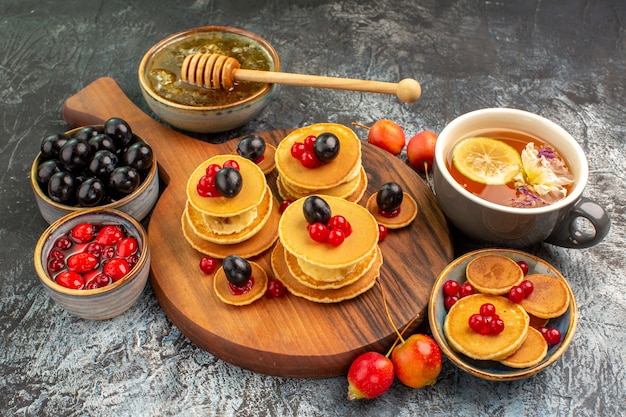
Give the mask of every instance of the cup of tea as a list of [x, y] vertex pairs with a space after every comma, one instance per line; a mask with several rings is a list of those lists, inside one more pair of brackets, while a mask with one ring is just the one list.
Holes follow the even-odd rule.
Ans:
[[605, 209], [597, 203], [582, 195], [588, 180], [588, 164], [583, 150], [574, 138], [564, 129], [546, 118], [522, 110], [506, 108], [486, 108], [466, 113], [453, 120], [441, 131], [436, 144], [433, 173], [434, 193], [443, 213], [457, 229], [471, 239], [496, 245], [520, 248], [544, 241], [559, 246], [571, 248], [586, 248], [601, 242], [610, 229], [610, 219]]

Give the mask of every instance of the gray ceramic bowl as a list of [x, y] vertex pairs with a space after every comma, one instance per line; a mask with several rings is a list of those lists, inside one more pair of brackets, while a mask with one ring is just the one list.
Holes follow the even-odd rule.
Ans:
[[[157, 93], [158, 89], [151, 80], [151, 72], [156, 56], [167, 50], [173, 50], [178, 58], [175, 62], [182, 61], [183, 55], [178, 50], [184, 42], [195, 41], [198, 37], [217, 36], [229, 39], [235, 39], [260, 52], [269, 62], [269, 71], [279, 71], [280, 65], [278, 54], [269, 42], [257, 35], [241, 29], [218, 26], [208, 26], [188, 30], [168, 36], [149, 49], [141, 60], [138, 71], [139, 82], [143, 96], [151, 110], [161, 119], [172, 126], [187, 131], [203, 133], [211, 133], [227, 131], [242, 125], [255, 117], [268, 103], [275, 93], [277, 86], [273, 84], [266, 84], [259, 90], [230, 104], [214, 104], [209, 101], [202, 104], [188, 104], [166, 98], [164, 94]], [[180, 87], [180, 68], [174, 65], [167, 71], [168, 77], [174, 77]], [[185, 47], [185, 51], [207, 52], [206, 46], [190, 48]], [[225, 55], [232, 54], [219, 50]], [[183, 89], [190, 87], [182, 84]]]
[[[539, 258], [521, 251], [508, 249], [484, 249], [465, 254], [451, 262], [440, 274], [434, 284], [429, 301], [429, 322], [433, 336], [439, 345], [443, 353], [457, 366], [464, 371], [484, 379], [496, 381], [507, 381], [525, 378], [536, 374], [549, 366], [561, 357], [572, 341], [578, 321], [578, 313], [576, 300], [569, 284], [556, 268]], [[529, 264], [529, 274], [538, 273], [552, 275], [563, 281], [570, 295], [570, 305], [568, 309], [562, 316], [549, 320], [547, 327], [554, 327], [559, 329], [562, 335], [562, 340], [559, 344], [549, 347], [546, 357], [537, 365], [521, 369], [510, 368], [495, 361], [483, 361], [475, 360], [453, 350], [447, 342], [444, 334], [443, 327], [447, 311], [444, 306], [443, 285], [447, 280], [452, 279], [462, 284], [466, 281], [465, 270], [468, 263], [475, 258], [487, 254], [498, 254], [509, 257], [516, 262], [522, 260]]]
[[[139, 221], [143, 220], [153, 208], [159, 196], [159, 185], [158, 168], [155, 156], [154, 162], [140, 186], [130, 194], [114, 202], [108, 204], [97, 206], [101, 209], [115, 209], [127, 213]], [[49, 224], [68, 214], [81, 211], [85, 209], [84, 207], [66, 205], [58, 203], [48, 197], [46, 193], [42, 190], [37, 180], [37, 170], [41, 157], [41, 153], [39, 153], [34, 160], [31, 167], [30, 176], [31, 187], [35, 195], [37, 205], [42, 216]], [[83, 127], [81, 127], [65, 132], [68, 135], [72, 135]]]
[[[88, 209], [66, 215], [52, 224], [44, 231], [36, 245], [34, 253], [34, 265], [39, 279], [46, 291], [56, 303], [70, 313], [83, 319], [99, 320], [111, 318], [121, 314], [130, 308], [141, 294], [149, 277], [150, 263], [150, 254], [146, 231], [134, 218], [127, 214], [117, 210], [105, 209]], [[48, 255], [56, 240], [80, 223], [91, 223], [96, 225], [109, 224], [122, 225], [130, 236], [134, 237], [138, 243], [138, 261], [128, 274], [117, 281], [103, 287], [94, 289], [69, 289], [55, 282], [47, 272]]]

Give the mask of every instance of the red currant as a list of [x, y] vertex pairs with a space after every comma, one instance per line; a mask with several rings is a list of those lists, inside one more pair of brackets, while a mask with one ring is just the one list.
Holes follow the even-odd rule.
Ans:
[[299, 160], [306, 149], [304, 143], [300, 142], [295, 142], [292, 146], [290, 150], [292, 157], [297, 159]]
[[482, 316], [483, 318], [484, 323], [482, 329], [479, 330], [481, 331], [477, 331], [482, 335], [487, 335], [491, 334], [491, 327], [493, 320], [494, 322], [494, 317], [490, 315], [486, 316]]
[[323, 223], [317, 222], [312, 224], [308, 225], [308, 229], [309, 235], [315, 242], [323, 243], [327, 241], [329, 234], [329, 229]]
[[484, 303], [480, 308], [480, 314], [484, 316], [491, 316], [495, 315], [496, 311], [496, 309], [494, 305], [490, 303]]
[[103, 267], [103, 272], [111, 277], [114, 282], [122, 278], [130, 272], [130, 267], [127, 261], [121, 258], [112, 258], [105, 263]]
[[305, 168], [312, 169], [317, 167], [322, 164], [321, 163], [321, 162], [317, 157], [314, 152], [309, 150], [305, 150], [302, 154], [300, 158], [300, 162]]
[[237, 170], [241, 170], [240, 169], [238, 162], [234, 160], [228, 160], [224, 162], [223, 167], [231, 167]]
[[524, 280], [520, 283], [520, 287], [523, 289], [525, 297], [527, 297], [532, 293], [534, 289], [534, 283], [533, 285], [532, 281], [527, 280]]
[[293, 203], [293, 200], [287, 199], [282, 201], [281, 202], [279, 208], [279, 212], [282, 214], [288, 206], [292, 203]]
[[90, 242], [93, 238], [95, 233], [95, 226], [91, 224], [87, 223], [82, 223], [75, 226], [71, 231], [71, 236], [76, 242], [81, 243], [86, 243]]
[[344, 242], [345, 238], [345, 234], [342, 230], [338, 228], [335, 228], [330, 230], [328, 235], [327, 238], [327, 242], [336, 247], [341, 245]]
[[80, 274], [85, 273], [94, 269], [98, 264], [98, 258], [93, 255], [89, 253], [83, 252], [79, 252], [68, 257], [67, 262], [67, 266], [69, 270], [74, 271]]
[[524, 276], [528, 275], [529, 267], [528, 263], [522, 260], [519, 261], [517, 261], [517, 263], [520, 267], [522, 270]]
[[117, 245], [116, 250], [116, 256], [123, 258], [127, 258], [134, 254], [138, 251], [138, 244], [137, 240], [133, 237], [126, 237], [121, 240]]
[[217, 260], [209, 256], [205, 256], [200, 259], [199, 266], [202, 271], [203, 272], [208, 275], [212, 274], [215, 270], [217, 266]]
[[461, 285], [456, 281], [451, 279], [444, 282], [443, 289], [444, 293], [449, 296], [457, 295], [458, 294], [461, 287]]
[[336, 228], [342, 230], [345, 236], [345, 237], [349, 237], [352, 233], [352, 229], [351, 225], [344, 216], [340, 215], [336, 215], [331, 217], [327, 225], [331, 230]]
[[458, 301], [459, 297], [456, 295], [452, 295], [450, 296], [446, 296], [444, 299], [444, 307], [448, 310]]
[[554, 328], [548, 328], [543, 335], [546, 340], [548, 344], [553, 345], [560, 343], [562, 337], [561, 333], [558, 329]]
[[268, 284], [267, 291], [269, 296], [276, 297], [280, 297], [286, 294], [287, 291], [282, 282], [276, 279], [272, 278], [268, 280]]
[[218, 164], [209, 164], [205, 170], [205, 172], [207, 177], [214, 178], [217, 173], [221, 168], [222, 167]]
[[461, 298], [467, 296], [472, 295], [476, 292], [475, 291], [474, 287], [468, 282], [467, 282], [462, 285], [461, 286], [459, 290], [459, 294]]
[[310, 135], [305, 138], [304, 143], [305, 148], [312, 151], [314, 148], [315, 142], [317, 139], [317, 137], [313, 135]]
[[73, 271], [69, 271], [67, 270], [60, 273], [56, 276], [55, 280], [58, 284], [67, 288], [74, 289], [82, 289], [84, 285], [84, 280], [83, 276]]
[[388, 234], [388, 230], [387, 227], [381, 224], [378, 224], [378, 229], [379, 235], [378, 242], [380, 242], [384, 241]]
[[96, 237], [96, 241], [101, 244], [105, 246], [112, 246], [116, 244], [124, 238], [124, 232], [118, 226], [112, 225], [106, 225], [99, 231]]
[[525, 293], [523, 288], [519, 286], [513, 286], [509, 291], [508, 296], [509, 300], [515, 303], [520, 303], [525, 297]]
[[485, 319], [482, 315], [478, 314], [473, 314], [469, 317], [468, 322], [468, 324], [471, 329], [476, 332], [482, 334], [483, 329], [486, 327], [485, 324]]
[[490, 334], [495, 335], [499, 334], [503, 331], [505, 326], [503, 320], [499, 318], [495, 318], [491, 321], [490, 326]]

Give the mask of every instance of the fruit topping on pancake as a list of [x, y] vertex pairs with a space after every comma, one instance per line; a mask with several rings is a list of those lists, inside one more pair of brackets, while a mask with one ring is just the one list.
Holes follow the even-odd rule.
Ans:
[[404, 192], [400, 185], [394, 182], [387, 182], [377, 192], [370, 196], [366, 204], [367, 209], [374, 216], [378, 223], [383, 225], [389, 229], [396, 229], [404, 227], [410, 224], [416, 218], [418, 211], [418, 206], [415, 200], [408, 193]]
[[217, 296], [225, 303], [238, 306], [248, 305], [264, 295], [268, 284], [268, 278], [266, 273], [260, 265], [249, 261], [236, 255], [228, 255], [224, 260], [222, 266], [216, 271], [214, 279], [214, 289]]

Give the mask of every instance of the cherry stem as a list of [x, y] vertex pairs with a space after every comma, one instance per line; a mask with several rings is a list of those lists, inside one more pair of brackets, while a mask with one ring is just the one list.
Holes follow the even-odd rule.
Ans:
[[352, 125], [356, 126], [369, 130], [372, 128], [370, 127], [357, 122], [352, 122]]
[[379, 280], [376, 281], [381, 291], [381, 295], [387, 318], [398, 337], [394, 343], [391, 349], [387, 352], [386, 357], [389, 357], [393, 349], [400, 340], [403, 344], [405, 341], [402, 336], [402, 334], [394, 323], [390, 313], [386, 299], [385, 292], [384, 288]]
[[429, 176], [428, 171], [428, 162], [426, 161], [424, 161], [424, 167], [426, 178], [427, 183], [430, 184]]

